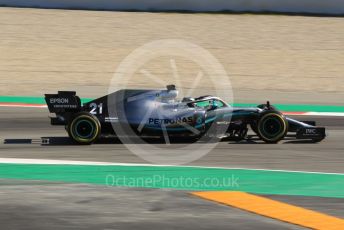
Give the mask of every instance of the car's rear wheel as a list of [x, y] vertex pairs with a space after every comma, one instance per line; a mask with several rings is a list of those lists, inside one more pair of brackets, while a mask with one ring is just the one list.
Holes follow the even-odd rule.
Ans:
[[260, 138], [267, 143], [276, 143], [283, 139], [286, 135], [288, 131], [288, 124], [284, 116], [276, 112], [266, 112], [268, 113], [263, 113], [258, 121], [257, 126], [257, 133]]
[[77, 114], [76, 114], [67, 127], [67, 130], [70, 137], [71, 138], [76, 142], [80, 144], [90, 144], [94, 142], [99, 138], [101, 131], [101, 125], [98, 119], [93, 115], [89, 113], [85, 112], [81, 112]]

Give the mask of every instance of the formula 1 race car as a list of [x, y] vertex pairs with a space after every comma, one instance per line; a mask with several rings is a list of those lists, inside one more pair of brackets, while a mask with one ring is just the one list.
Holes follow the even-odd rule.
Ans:
[[50, 113], [56, 114], [51, 120], [51, 125], [64, 125], [70, 138], [81, 144], [91, 144], [102, 136], [135, 135], [141, 137], [178, 137], [187, 138], [191, 137], [197, 139], [207, 136], [225, 137], [237, 141], [247, 138], [249, 128], [262, 140], [267, 143], [276, 143], [285, 138], [286, 134], [294, 133], [295, 139], [303, 139], [318, 142], [325, 138], [325, 128], [316, 126], [315, 122], [311, 121], [301, 122], [285, 116], [268, 102], [257, 107], [239, 108], [233, 107], [217, 97], [208, 95], [195, 98], [190, 97], [177, 100], [178, 92], [173, 84], [162, 90], [146, 90], [126, 89], [115, 92], [83, 104], [74, 91], [60, 91], [56, 94], [46, 94], [45, 99]]

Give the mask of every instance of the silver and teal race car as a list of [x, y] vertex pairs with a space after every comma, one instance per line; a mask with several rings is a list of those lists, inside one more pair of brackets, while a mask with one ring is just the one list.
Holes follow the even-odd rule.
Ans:
[[316, 142], [323, 140], [326, 136], [324, 127], [317, 127], [314, 121], [298, 121], [285, 116], [268, 102], [256, 107], [239, 108], [233, 107], [218, 97], [209, 95], [193, 98], [189, 97], [177, 100], [178, 92], [174, 85], [168, 85], [167, 89], [157, 90], [123, 89], [83, 104], [74, 91], [60, 91], [56, 94], [46, 94], [45, 99], [50, 112], [56, 114], [51, 119], [51, 125], [64, 125], [70, 138], [81, 144], [90, 144], [96, 141], [101, 137], [115, 136], [162, 137], [177, 138], [198, 140], [203, 137], [224, 138], [231, 140], [238, 141], [246, 139], [249, 133], [254, 134], [266, 143], [276, 143], [291, 135], [297, 139], [304, 139]]

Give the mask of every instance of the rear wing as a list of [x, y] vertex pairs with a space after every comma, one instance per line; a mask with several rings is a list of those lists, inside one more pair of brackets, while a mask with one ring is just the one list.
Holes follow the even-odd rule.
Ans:
[[58, 91], [58, 93], [56, 94], [45, 94], [45, 100], [48, 106], [50, 113], [63, 113], [67, 112], [80, 111], [81, 107], [81, 101], [79, 97], [77, 96], [75, 91]]

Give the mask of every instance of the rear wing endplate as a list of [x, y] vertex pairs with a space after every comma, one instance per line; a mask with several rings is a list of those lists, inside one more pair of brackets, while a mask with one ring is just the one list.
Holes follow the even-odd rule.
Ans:
[[56, 94], [45, 94], [45, 100], [48, 106], [50, 113], [63, 113], [67, 111], [76, 111], [80, 110], [81, 106], [81, 101], [79, 97], [77, 96], [75, 91], [58, 91], [58, 93]]

